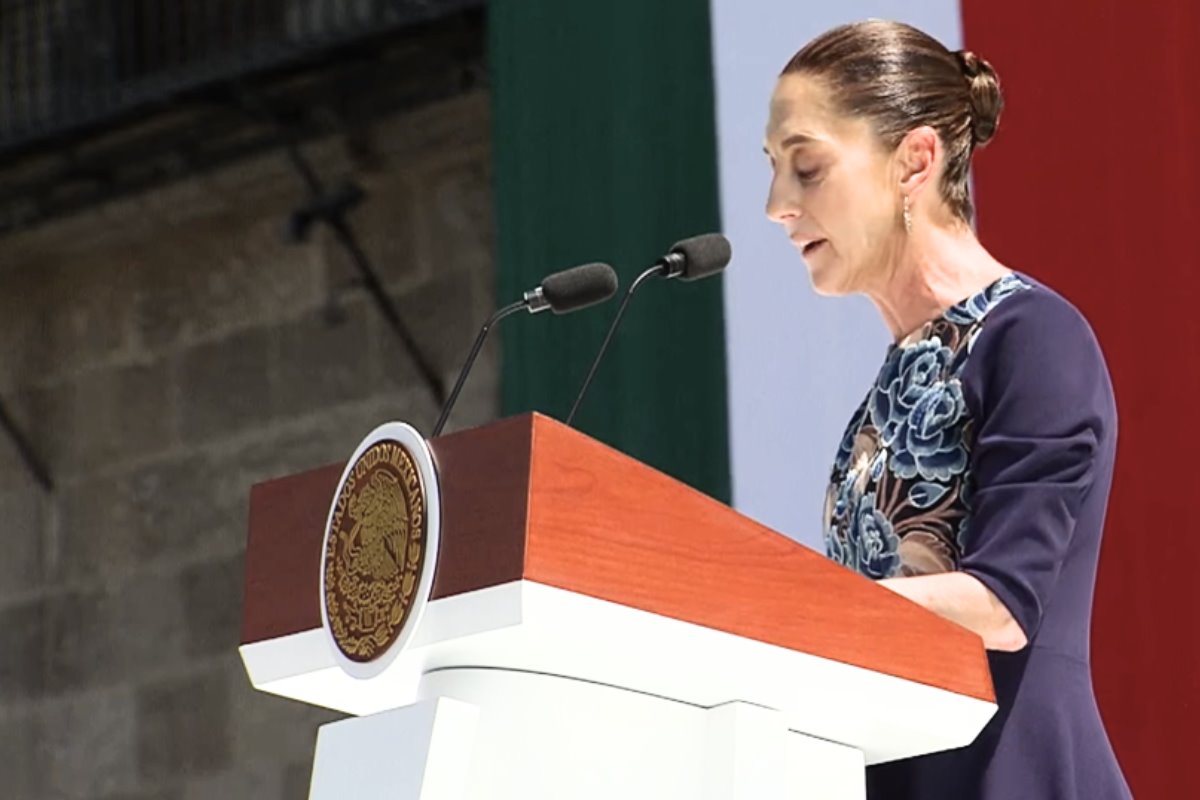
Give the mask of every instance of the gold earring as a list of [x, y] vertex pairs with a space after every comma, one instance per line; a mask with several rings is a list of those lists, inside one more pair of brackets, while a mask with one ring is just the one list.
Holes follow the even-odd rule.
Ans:
[[911, 211], [911, 204], [909, 196], [905, 195], [903, 202], [903, 216], [904, 226], [907, 233], [912, 234], [913, 226]]

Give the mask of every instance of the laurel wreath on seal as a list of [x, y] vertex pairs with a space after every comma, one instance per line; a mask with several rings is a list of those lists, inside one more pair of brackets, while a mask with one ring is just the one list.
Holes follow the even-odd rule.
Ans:
[[[346, 656], [357, 661], [370, 661], [391, 644], [412, 603], [422, 558], [422, 537], [423, 501], [419, 490], [406, 497], [401, 477], [385, 466], [370, 471], [360, 489], [349, 481], [342, 491], [346, 496], [345, 515], [354, 523], [347, 531], [344, 523], [330, 533], [326, 561], [326, 603], [331, 632]], [[403, 453], [406, 467], [412, 467], [407, 453]]]

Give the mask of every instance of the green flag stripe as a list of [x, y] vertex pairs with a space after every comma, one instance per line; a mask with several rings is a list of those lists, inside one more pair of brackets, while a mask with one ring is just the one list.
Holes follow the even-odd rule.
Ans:
[[[603, 3], [565, 3], [560, 0], [498, 0], [490, 5], [489, 30], [493, 79], [496, 198], [499, 245], [498, 296], [506, 302], [550, 272], [587, 261], [606, 260], [618, 270], [623, 289], [677, 239], [720, 228], [708, 3], [704, 0], [615, 0]], [[726, 502], [730, 491], [721, 278], [692, 283], [653, 281], [639, 290], [577, 419], [579, 429]], [[538, 410], [563, 419], [618, 303], [561, 318], [515, 318], [502, 328], [504, 413]]]

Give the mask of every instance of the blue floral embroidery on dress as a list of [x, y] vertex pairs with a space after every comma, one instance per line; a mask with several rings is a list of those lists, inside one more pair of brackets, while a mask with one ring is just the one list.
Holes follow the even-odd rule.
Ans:
[[962, 430], [966, 409], [960, 381], [956, 378], [945, 382], [940, 381], [925, 391], [904, 421], [893, 461], [894, 471], [900, 478], [909, 479], [919, 476], [928, 480], [946, 480], [966, 469], [967, 453], [963, 439]]
[[970, 513], [970, 421], [961, 384], [961, 373], [987, 315], [1007, 297], [1033, 287], [1016, 275], [1008, 275], [975, 295], [959, 303], [923, 329], [921, 338], [892, 346], [867, 397], [853, 417], [839, 445], [828, 491], [825, 537], [829, 557], [869, 577], [877, 579], [899, 574], [916, 574], [903, 557], [902, 541], [911, 534], [909, 545], [924, 548], [921, 570], [933, 563], [946, 570], [955, 568], [963, 550], [963, 537]]
[[852, 473], [848, 472], [838, 488], [835, 501], [834, 514], [838, 516], [844, 516], [850, 511], [851, 507], [856, 505], [856, 501], [854, 487], [856, 476]]
[[966, 547], [966, 539], [973, 513], [974, 483], [969, 472], [961, 483], [960, 492], [960, 501], [964, 514], [958, 526], [955, 539], [961, 553]]
[[852, 533], [849, 541], [857, 545], [857, 564], [854, 565], [859, 573], [875, 579], [883, 578], [895, 573], [899, 565], [899, 542], [890, 519], [876, 507], [876, 493], [866, 493], [860, 500], [856, 509], [852, 525]]
[[937, 339], [920, 341], [908, 347], [894, 349], [878, 376], [870, 398], [871, 422], [880, 432], [883, 443], [888, 446], [892, 445], [908, 420], [914, 408], [928, 390], [936, 385], [954, 354]]
[[948, 487], [934, 483], [922, 482], [909, 487], [909, 500], [915, 508], [925, 509], [934, 506], [949, 491]]
[[982, 320], [990, 311], [1004, 299], [1018, 291], [1030, 288], [1029, 284], [1013, 273], [998, 280], [982, 291], [948, 309], [944, 314], [944, 319], [959, 325], [971, 325]]
[[867, 413], [867, 404], [865, 401], [855, 413], [848, 426], [841, 441], [835, 461], [835, 469], [840, 470], [846, 469], [852, 452], [855, 437], [864, 420]]

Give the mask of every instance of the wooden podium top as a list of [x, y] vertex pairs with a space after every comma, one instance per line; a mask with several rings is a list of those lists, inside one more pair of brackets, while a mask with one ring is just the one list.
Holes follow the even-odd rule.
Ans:
[[[985, 651], [978, 636], [886, 590], [677, 481], [551, 419], [533, 413], [430, 441], [441, 484], [442, 534], [431, 598], [446, 598], [523, 579], [991, 702], [994, 697]], [[318, 590], [324, 525], [343, 465], [334, 465], [256, 485], [251, 494], [242, 641], [248, 644], [322, 627]]]

